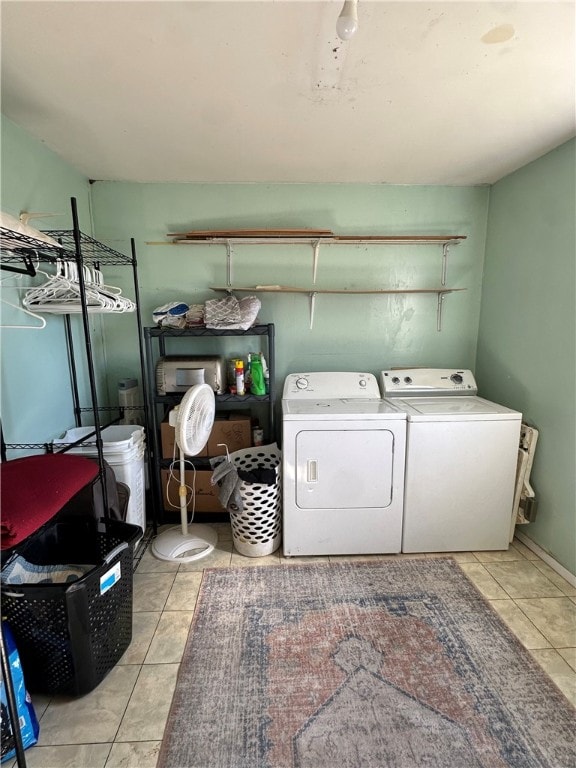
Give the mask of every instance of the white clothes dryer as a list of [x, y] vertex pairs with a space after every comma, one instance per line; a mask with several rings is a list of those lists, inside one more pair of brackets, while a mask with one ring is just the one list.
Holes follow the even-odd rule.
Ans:
[[517, 460], [522, 414], [477, 396], [477, 386], [471, 371], [438, 369], [394, 369], [381, 372], [381, 387], [384, 398], [400, 407], [407, 415], [407, 439], [402, 552], [430, 552], [506, 550], [509, 546]]
[[283, 481], [283, 552], [285, 556], [400, 553], [402, 524], [406, 426], [406, 415], [395, 406], [381, 399], [377, 380], [373, 374], [354, 372], [291, 373], [285, 380], [282, 403], [283, 439], [282, 443]]

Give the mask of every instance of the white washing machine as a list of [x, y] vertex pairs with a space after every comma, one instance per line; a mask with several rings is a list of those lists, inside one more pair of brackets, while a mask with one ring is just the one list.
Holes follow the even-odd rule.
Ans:
[[407, 438], [404, 512], [402, 552], [439, 552], [508, 549], [522, 414], [477, 396], [477, 385], [469, 370], [423, 369], [403, 369], [381, 371], [381, 387], [384, 398], [400, 407], [407, 415]]
[[377, 380], [373, 374], [354, 372], [291, 373], [285, 380], [282, 403], [283, 437], [282, 446], [283, 476], [283, 551], [285, 556], [391, 553], [400, 553], [402, 525], [406, 429], [406, 415], [395, 406], [381, 399]]

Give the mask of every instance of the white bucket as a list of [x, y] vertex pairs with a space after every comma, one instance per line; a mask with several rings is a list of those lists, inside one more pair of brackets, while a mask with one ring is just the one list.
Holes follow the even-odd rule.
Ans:
[[[101, 430], [101, 435], [103, 451], [106, 455], [117, 453], [121, 455], [144, 442], [144, 430], [143, 426], [127, 425], [113, 425]], [[55, 447], [73, 443], [94, 431], [94, 427], [80, 427], [67, 430], [63, 437], [52, 441]], [[91, 435], [86, 441], [70, 450], [76, 454], [97, 455], [95, 435]]]
[[129, 457], [125, 460], [111, 459], [105, 455], [105, 459], [109, 464], [114, 472], [117, 481], [126, 484], [130, 489], [130, 495], [127, 508], [126, 517], [126, 522], [140, 526], [144, 532], [146, 528], [145, 503], [145, 484], [144, 461], [144, 448], [133, 457]]
[[[126, 522], [140, 526], [144, 532], [146, 528], [145, 501], [145, 477], [144, 460], [145, 444], [143, 427], [132, 425], [112, 425], [101, 431], [104, 459], [111, 467], [118, 482], [122, 482], [130, 488], [130, 495], [126, 515]], [[52, 441], [55, 448], [73, 443], [94, 431], [94, 427], [80, 427], [68, 430], [62, 438]], [[94, 434], [86, 442], [70, 449], [68, 453], [84, 456], [88, 458], [96, 458], [98, 454]]]

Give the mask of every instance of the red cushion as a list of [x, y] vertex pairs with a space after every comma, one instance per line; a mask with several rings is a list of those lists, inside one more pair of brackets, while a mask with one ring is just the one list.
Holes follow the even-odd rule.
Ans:
[[1, 550], [15, 546], [37, 530], [58, 513], [65, 504], [79, 491], [99, 474], [97, 462], [84, 457], [66, 454], [46, 454], [21, 458], [6, 462], [0, 465], [1, 498]]

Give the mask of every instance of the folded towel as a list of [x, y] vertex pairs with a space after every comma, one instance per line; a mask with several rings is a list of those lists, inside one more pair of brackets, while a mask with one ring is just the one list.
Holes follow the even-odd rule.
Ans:
[[220, 299], [210, 299], [205, 302], [204, 313], [205, 322], [208, 327], [234, 327], [241, 322], [240, 304], [236, 297], [230, 295]]
[[204, 319], [207, 328], [220, 329], [239, 329], [248, 330], [256, 321], [261, 305], [260, 300], [254, 296], [246, 296], [239, 300], [232, 296], [228, 296], [223, 299], [208, 300], [205, 304], [204, 311]]

